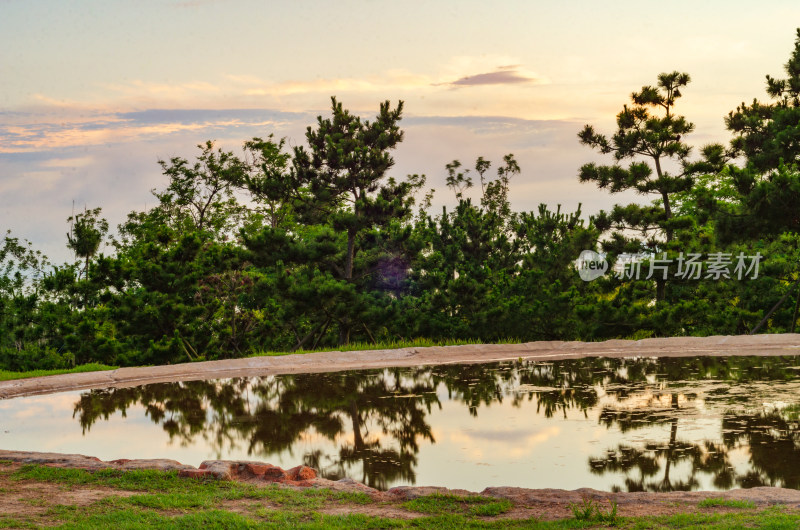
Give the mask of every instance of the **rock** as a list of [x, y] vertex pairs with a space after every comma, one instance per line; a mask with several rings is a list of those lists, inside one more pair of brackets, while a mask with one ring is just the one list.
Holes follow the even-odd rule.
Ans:
[[244, 467], [244, 472], [251, 475], [256, 476], [263, 476], [266, 472], [269, 467], [273, 467], [268, 464], [247, 463]]
[[200, 470], [206, 470], [219, 480], [230, 480], [238, 474], [238, 467], [237, 463], [228, 461], [218, 461], [203, 461], [199, 467]]
[[288, 480], [290, 479], [289, 475], [281, 468], [264, 462], [244, 461], [233, 461], [215, 460], [213, 461], [204, 461], [199, 468], [208, 470], [221, 480], [232, 480], [238, 478], [262, 478], [269, 481], [276, 482]]
[[301, 480], [304, 481], [311, 480], [317, 478], [317, 473], [314, 469], [304, 465], [300, 465], [285, 471], [291, 480], [297, 481]]
[[108, 463], [123, 462], [118, 466], [124, 470], [138, 470], [142, 469], [166, 471], [194, 469], [194, 466], [184, 465], [177, 461], [168, 459], [140, 459], [126, 460], [124, 459]]
[[286, 471], [279, 467], [275, 466], [269, 465], [263, 475], [265, 480], [276, 481], [290, 480], [290, 477]]
[[312, 487], [330, 489], [336, 491], [352, 493], [363, 493], [375, 497], [381, 496], [386, 494], [376, 489], [372, 488], [350, 478], [345, 478], [335, 481], [320, 477], [307, 481], [311, 483]]
[[206, 469], [183, 469], [178, 472], [178, 476], [184, 478], [189, 478], [200, 479], [208, 477], [214, 477], [214, 474], [210, 471]]
[[456, 489], [452, 490], [444, 487], [426, 487], [404, 486], [400, 486], [389, 489], [386, 493], [392, 496], [405, 500], [410, 500], [434, 494], [440, 494], [444, 495], [448, 494], [457, 495], [474, 495], [476, 493], [461, 489]]
[[98, 459], [99, 458], [75, 454], [67, 454], [0, 450], [0, 460], [6, 460], [16, 462], [36, 464], [47, 464], [70, 468], [77, 468], [89, 470], [105, 469], [113, 466]]

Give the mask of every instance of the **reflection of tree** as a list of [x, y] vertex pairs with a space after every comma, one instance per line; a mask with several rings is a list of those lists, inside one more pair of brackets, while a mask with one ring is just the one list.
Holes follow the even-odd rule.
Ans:
[[[150, 419], [161, 426], [172, 438], [186, 445], [201, 435], [220, 456], [241, 442], [246, 442], [248, 454], [268, 455], [288, 450], [301, 436], [313, 433], [333, 441], [344, 436], [349, 426], [352, 439], [341, 443], [340, 454], [328, 467], [332, 476], [343, 476], [356, 464], [360, 464], [363, 482], [376, 487], [385, 487], [387, 483], [398, 480], [415, 482], [414, 468], [421, 438], [434, 442], [426, 417], [432, 406], [439, 404], [435, 389], [426, 374], [403, 374], [399, 369], [368, 373], [310, 374], [291, 376], [146, 385], [134, 388], [97, 390], [83, 394], [75, 406], [75, 412], [85, 432], [100, 418], [107, 419], [116, 411], [126, 414], [127, 408], [140, 403]], [[317, 455], [318, 467], [326, 470], [325, 462]]]
[[748, 444], [751, 457], [751, 468], [747, 473], [736, 478], [736, 482], [742, 487], [772, 486], [796, 489], [800, 488], [800, 422], [785, 411], [773, 411], [768, 413], [753, 415], [743, 415], [727, 414], [723, 419], [723, 439], [726, 446], [734, 447], [744, 442]]
[[[678, 426], [681, 412], [678, 393], [670, 393], [669, 398], [669, 407], [664, 410], [660, 395], [654, 395], [644, 402], [644, 408], [629, 410], [619, 410], [612, 408], [603, 408], [598, 420], [609, 429], [616, 425], [621, 433], [634, 429], [660, 424], [669, 425], [669, 438], [664, 444], [646, 443], [641, 449], [622, 444], [602, 457], [589, 458], [590, 471], [594, 474], [616, 473], [624, 475], [624, 490], [629, 491], [687, 491], [698, 488], [697, 474], [702, 473], [713, 476], [713, 483], [719, 488], [729, 488], [732, 483], [731, 469], [727, 453], [724, 447], [709, 441], [694, 443], [678, 440]], [[688, 478], [677, 480], [671, 476], [672, 468], [683, 462], [691, 466]], [[612, 486], [615, 491], [623, 490], [621, 486]], [[663, 470], [663, 474], [660, 479], [656, 476]]]
[[[624, 475], [624, 486], [627, 491], [659, 491], [690, 490], [699, 487], [698, 474], [710, 476], [715, 487], [728, 490], [736, 482], [745, 487], [759, 485], [760, 478], [751, 472], [745, 477], [737, 477], [731, 464], [728, 451], [736, 443], [729, 435], [722, 444], [706, 440], [696, 443], [678, 440], [678, 427], [682, 412], [678, 398], [683, 398], [690, 403], [698, 396], [684, 385], [687, 381], [706, 380], [723, 380], [739, 384], [763, 380], [767, 381], [786, 380], [795, 377], [791, 367], [795, 365], [795, 358], [732, 357], [728, 358], [706, 357], [685, 359], [658, 359], [657, 373], [678, 390], [666, 388], [652, 395], [649, 402], [645, 402], [641, 408], [631, 409], [604, 407], [599, 416], [599, 421], [609, 429], [615, 426], [623, 433], [630, 430], [660, 424], [669, 424], [670, 437], [664, 444], [646, 443], [641, 449], [622, 444], [602, 457], [589, 458], [590, 471], [595, 474], [620, 473]], [[672, 468], [683, 462], [689, 466], [688, 478], [676, 480], [670, 475]], [[755, 432], [745, 427], [750, 436], [751, 452], [759, 452], [770, 445], [753, 446]], [[747, 395], [738, 394], [727, 399], [731, 403], [747, 400]], [[730, 384], [716, 390], [711, 394], [726, 394]], [[669, 397], [670, 405], [668, 409], [664, 408], [661, 399], [664, 395]], [[752, 417], [748, 416], [735, 420], [746, 425]], [[728, 431], [727, 422], [723, 419], [723, 432]], [[655, 478], [663, 469], [663, 474], [660, 479]], [[800, 452], [796, 461], [800, 465]], [[621, 486], [613, 486], [617, 490], [622, 490]], [[767, 449], [771, 452], [779, 449]]]
[[[133, 388], [94, 390], [81, 395], [74, 412], [85, 433], [99, 420], [141, 405], [149, 418], [180, 444], [189, 444], [202, 437], [219, 457], [242, 445], [250, 455], [265, 456], [291, 451], [300, 439], [323, 438], [339, 448], [333, 455], [323, 452], [314, 444], [299, 457], [331, 479], [351, 476], [380, 489], [397, 482], [414, 483], [420, 443], [436, 443], [427, 418], [434, 406], [441, 408], [439, 394], [464, 405], [476, 419], [482, 408], [506, 401], [516, 407], [535, 402], [536, 411], [548, 418], [566, 415], [571, 410], [585, 413], [602, 405], [598, 423], [621, 433], [651, 425], [669, 426], [669, 438], [662, 443], [646, 443], [639, 447], [624, 444], [589, 462], [592, 473], [624, 475], [624, 489], [661, 491], [696, 488], [700, 473], [713, 474], [716, 487], [785, 483], [798, 488], [800, 477], [790, 477], [785, 467], [800, 468], [800, 455], [792, 452], [794, 423], [776, 424], [774, 420], [746, 417], [724, 420], [723, 426], [727, 433], [731, 421], [744, 422], [746, 434], [726, 435], [725, 445], [710, 442], [692, 443], [679, 439], [679, 421], [690, 409], [682, 405], [696, 400], [698, 387], [731, 405], [747, 399], [746, 394], [726, 394], [732, 383], [793, 379], [796, 358], [707, 357], [703, 358], [635, 359], [586, 358], [551, 362], [523, 362], [444, 366], [156, 384]], [[750, 477], [733, 477], [726, 451], [743, 439], [751, 444], [754, 468]], [[680, 463], [690, 467], [688, 477], [675, 477], [674, 468]], [[781, 467], [775, 459], [799, 464]], [[775, 449], [760, 441], [778, 442]]]

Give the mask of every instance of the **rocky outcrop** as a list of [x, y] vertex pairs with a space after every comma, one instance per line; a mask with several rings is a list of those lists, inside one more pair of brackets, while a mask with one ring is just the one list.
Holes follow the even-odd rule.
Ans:
[[133, 470], [142, 469], [152, 469], [166, 471], [193, 469], [193, 466], [185, 465], [174, 460], [162, 459], [141, 459], [137, 460], [121, 459], [105, 462], [95, 457], [74, 454], [47, 453], [0, 450], [0, 460], [24, 463], [50, 465], [58, 467], [75, 468], [90, 470], [107, 469]]
[[198, 468], [169, 459], [119, 459], [105, 462], [95, 457], [75, 454], [44, 453], [0, 450], [0, 460], [24, 463], [47, 465], [58, 467], [84, 469], [90, 471], [102, 469], [137, 470], [147, 469], [165, 471], [178, 471], [179, 477], [192, 478], [212, 478], [222, 480], [258, 481], [308, 487], [316, 485], [317, 473], [315, 469], [302, 465], [286, 470], [267, 463], [251, 461], [232, 461], [216, 460], [203, 462]]
[[621, 506], [630, 505], [662, 505], [666, 503], [683, 503], [694, 504], [708, 498], [749, 501], [761, 505], [782, 505], [800, 507], [800, 490], [770, 487], [759, 487], [726, 491], [710, 491], [636, 492], [621, 492], [615, 493], [586, 488], [574, 490], [546, 489], [530, 489], [515, 487], [491, 487], [483, 490], [482, 495], [507, 499], [518, 505], [526, 506], [553, 503], [580, 503], [586, 499], [601, 503], [612, 501]]
[[180, 476], [193, 477], [211, 476], [223, 480], [262, 480], [268, 482], [308, 486], [314, 485], [310, 482], [317, 478], [317, 471], [307, 466], [297, 466], [288, 470], [267, 463], [251, 461], [231, 461], [216, 460], [202, 462], [197, 470], [179, 473]]

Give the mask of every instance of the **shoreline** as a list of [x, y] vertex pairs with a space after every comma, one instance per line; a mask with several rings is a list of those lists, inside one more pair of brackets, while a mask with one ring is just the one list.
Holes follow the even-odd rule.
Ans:
[[702, 356], [767, 356], [800, 355], [800, 334], [766, 334], [759, 335], [653, 338], [634, 341], [619, 339], [593, 343], [574, 341], [545, 341], [514, 344], [485, 344], [450, 346], [418, 347], [380, 350], [340, 351], [255, 357], [147, 367], [120, 368], [115, 370], [56, 375], [0, 382], [0, 399], [100, 388], [120, 388], [155, 383], [305, 373], [316, 373], [397, 367], [487, 363], [516, 360], [549, 361], [589, 357], [679, 357]]
[[209, 479], [238, 482], [266, 486], [272, 485], [300, 490], [322, 488], [338, 492], [367, 494], [376, 501], [410, 500], [431, 495], [483, 496], [509, 500], [518, 505], [560, 507], [566, 510], [570, 504], [577, 504], [588, 500], [601, 503], [613, 502], [626, 509], [646, 512], [666, 505], [695, 504], [706, 499], [719, 499], [733, 501], [747, 501], [764, 506], [779, 504], [798, 506], [800, 502], [800, 490], [765, 486], [724, 490], [706, 490], [654, 492], [641, 491], [631, 492], [615, 492], [584, 488], [569, 490], [552, 488], [488, 487], [479, 492], [435, 486], [397, 486], [384, 491], [372, 488], [350, 478], [331, 480], [319, 476], [316, 470], [302, 465], [286, 470], [261, 461], [217, 460], [204, 461], [198, 468], [168, 459], [120, 459], [108, 461], [86, 455], [0, 450], [0, 462], [37, 465], [94, 472], [101, 470], [177, 472], [178, 476], [188, 480]]

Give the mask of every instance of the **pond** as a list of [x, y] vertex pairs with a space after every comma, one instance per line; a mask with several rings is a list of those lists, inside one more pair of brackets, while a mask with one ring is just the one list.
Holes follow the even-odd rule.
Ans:
[[719, 490], [767, 485], [800, 489], [800, 360], [796, 357], [699, 357], [695, 358], [590, 358], [549, 362], [516, 362], [439, 366], [166, 383], [0, 400], [0, 449], [87, 454], [106, 460], [120, 458], [170, 458], [195, 466], [207, 459], [262, 460], [286, 468], [305, 462], [332, 480], [348, 476], [380, 489], [412, 484], [477, 490], [490, 486], [574, 489], [584, 487], [613, 491]]

